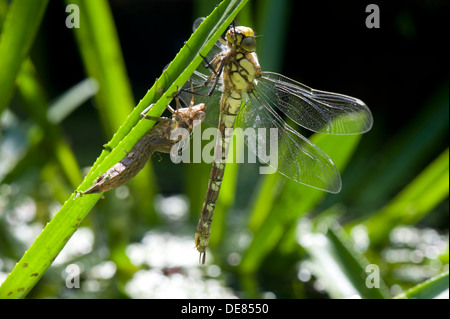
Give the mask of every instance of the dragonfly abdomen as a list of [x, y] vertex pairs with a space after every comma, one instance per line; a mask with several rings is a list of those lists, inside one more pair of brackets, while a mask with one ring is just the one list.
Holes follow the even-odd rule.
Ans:
[[217, 202], [224, 173], [225, 166], [223, 163], [219, 163], [213, 162], [206, 196], [205, 201], [203, 205], [202, 211], [201, 218], [198, 224], [195, 237], [195, 244], [197, 248], [200, 253], [204, 253], [208, 245], [213, 213]]
[[201, 254], [205, 253], [206, 248], [208, 245], [213, 213], [217, 202], [225, 170], [225, 164], [229, 148], [230, 141], [232, 136], [231, 132], [233, 128], [235, 119], [240, 109], [242, 96], [238, 99], [239, 94], [228, 92], [224, 92], [222, 97], [221, 104], [223, 106], [219, 120], [218, 134], [214, 154], [214, 159], [209, 180], [208, 188], [203, 207], [200, 220], [198, 224], [195, 236], [195, 244], [197, 249]]
[[[203, 257], [202, 261], [204, 264], [205, 258], [205, 252], [208, 245], [211, 228], [212, 218], [219, 193], [224, 173], [226, 160], [231, 139], [235, 119], [241, 108], [244, 93], [253, 91], [255, 79], [261, 76], [260, 67], [256, 57], [250, 52], [254, 51], [253, 31], [249, 28], [238, 27], [231, 29], [227, 32], [227, 43], [229, 50], [219, 55], [213, 60], [216, 63], [220, 62], [218, 69], [223, 66], [222, 78], [223, 80], [223, 92], [220, 104], [220, 113], [217, 140], [214, 155], [214, 159], [207, 192], [201, 216], [195, 236], [195, 244], [197, 249]], [[244, 36], [247, 37], [245, 43], [242, 43]]]

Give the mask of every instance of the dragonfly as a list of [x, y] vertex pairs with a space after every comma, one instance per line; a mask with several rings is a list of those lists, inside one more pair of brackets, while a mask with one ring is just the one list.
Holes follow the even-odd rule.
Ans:
[[[299, 183], [332, 193], [338, 193], [342, 187], [339, 173], [332, 160], [319, 148], [285, 122], [283, 115], [299, 126], [314, 132], [330, 134], [359, 134], [371, 130], [373, 119], [369, 108], [359, 99], [345, 95], [317, 90], [279, 74], [271, 72], [262, 72], [256, 53], [256, 41], [254, 32], [250, 27], [232, 25], [227, 31], [224, 39], [220, 39], [208, 55], [204, 58], [209, 75], [195, 70], [192, 77], [197, 98], [208, 105], [208, 113], [205, 119], [205, 123], [218, 127], [214, 157], [207, 191], [200, 218], [195, 235], [195, 244], [204, 265], [210, 235], [213, 215], [224, 174], [226, 159], [233, 127], [258, 129], [263, 128], [267, 129], [274, 128], [276, 133], [275, 139], [278, 144], [278, 163], [273, 168], [286, 177]], [[261, 144], [258, 139], [243, 138], [250, 150], [257, 155], [262, 162], [266, 161], [259, 155], [262, 147], [269, 151], [269, 143]], [[201, 18], [194, 23], [194, 30], [201, 22]]]
[[169, 104], [167, 108], [172, 114], [172, 118], [162, 117], [153, 117], [146, 114], [154, 105], [153, 103], [141, 113], [141, 117], [145, 119], [152, 120], [158, 122], [146, 134], [142, 136], [129, 152], [127, 152], [124, 158], [95, 180], [94, 184], [81, 194], [82, 195], [97, 193], [102, 193], [120, 186], [126, 183], [134, 177], [143, 168], [154, 152], [169, 153], [174, 151], [181, 152], [179, 148], [184, 140], [188, 138], [195, 126], [199, 125], [205, 116], [206, 107], [204, 103], [194, 104], [194, 95], [193, 95], [188, 107], [182, 108], [179, 97], [175, 97], [176, 103], [176, 111]]

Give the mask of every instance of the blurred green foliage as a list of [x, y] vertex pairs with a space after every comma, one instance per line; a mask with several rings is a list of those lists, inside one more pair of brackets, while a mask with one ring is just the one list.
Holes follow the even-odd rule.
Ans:
[[[347, 10], [349, 17], [364, 17], [364, 7], [319, 9], [313, 5], [287, 1], [262, 0], [248, 2], [236, 18], [239, 24], [252, 26], [258, 34], [258, 54], [263, 70], [280, 72], [314, 87], [356, 96], [365, 101], [374, 114], [374, 130], [363, 136], [337, 136], [311, 135], [310, 139], [331, 157], [342, 174], [344, 190], [338, 195], [331, 195], [287, 180], [278, 174], [259, 176], [256, 164], [230, 164], [227, 168], [214, 219], [207, 267], [200, 266], [193, 242], [193, 236], [206, 190], [210, 166], [204, 163], [173, 164], [167, 155], [156, 155], [145, 169], [128, 185], [105, 194], [83, 222], [70, 231], [78, 230], [57, 258], [42, 251], [48, 261], [38, 283], [27, 295], [31, 298], [204, 298], [244, 297], [259, 298], [392, 298], [448, 298], [448, 207], [449, 175], [448, 130], [449, 126], [448, 61], [444, 54], [426, 51], [427, 55], [405, 56], [402, 51], [421, 46], [429, 24], [436, 23], [441, 7], [402, 7], [393, 5], [379, 33], [370, 33], [363, 27], [352, 33], [345, 23], [329, 27], [336, 10]], [[83, 185], [88, 187], [102, 166], [109, 167], [122, 156], [121, 149], [133, 144], [146, 129], [142, 126], [133, 130], [141, 110], [173, 86], [177, 74], [185, 71], [191, 60], [199, 61], [195, 46], [176, 57], [186, 63], [172, 66], [175, 71], [152, 86], [166, 64], [172, 61], [191, 33], [191, 23], [199, 16], [209, 15], [217, 3], [210, 1], [176, 1], [172, 4], [110, 1], [33, 1], [33, 6], [0, 0], [0, 91], [7, 97], [0, 104], [0, 283], [4, 280], [44, 227], [82, 182], [86, 166], [93, 167]], [[78, 3], [81, 17], [79, 29], [68, 29], [64, 24], [68, 3]], [[80, 289], [67, 289], [69, 264], [77, 264], [81, 270]], [[384, 42], [387, 38], [394, 44], [375, 57], [363, 50]], [[85, 197], [68, 203], [79, 208], [95, 205], [97, 199]], [[69, 223], [67, 215], [59, 215], [55, 229]], [[425, 23], [414, 14], [420, 10], [430, 16]], [[21, 36], [12, 44], [8, 32]], [[33, 13], [33, 24], [24, 18]], [[7, 26], [17, 19], [12, 30]], [[114, 149], [115, 157], [106, 156]]]

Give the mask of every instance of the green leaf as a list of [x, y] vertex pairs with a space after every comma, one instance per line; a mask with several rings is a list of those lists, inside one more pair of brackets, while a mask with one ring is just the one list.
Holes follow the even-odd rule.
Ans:
[[[265, 177], [260, 188], [260, 192], [254, 204], [249, 225], [250, 230], [255, 234], [251, 244], [244, 254], [240, 265], [239, 266], [242, 273], [252, 273], [258, 268], [263, 259], [277, 244], [282, 237], [288, 227], [292, 226], [300, 216], [312, 209], [328, 193], [286, 179], [278, 173]], [[355, 149], [361, 137], [360, 135], [333, 136], [321, 134], [314, 134], [310, 140], [331, 157], [340, 171], [344, 169]]]
[[379, 269], [377, 265], [373, 265], [362, 255], [355, 252], [352, 248], [351, 241], [345, 233], [337, 223], [333, 223], [328, 226], [325, 235], [317, 231], [299, 234], [300, 239], [299, 241], [302, 246], [308, 253], [311, 258], [310, 268], [323, 285], [325, 289], [332, 298], [353, 298], [357, 296], [362, 298], [375, 299], [386, 298], [390, 297], [387, 287], [380, 278]]
[[[152, 127], [154, 122], [146, 120], [139, 121], [139, 115], [150, 103], [157, 102], [148, 115], [155, 116], [160, 116], [175, 92], [187, 82], [190, 76], [200, 63], [202, 59], [198, 53], [206, 54], [246, 2], [246, 0], [237, 1], [225, 0], [212, 12], [191, 37], [159, 79], [140, 102], [108, 144], [113, 150], [105, 150], [99, 158], [93, 168], [79, 188], [86, 189], [100, 173], [105, 171], [120, 160], [123, 156], [123, 149], [130, 149], [142, 135]], [[87, 215], [100, 197], [101, 193], [75, 198], [75, 192], [65, 203], [52, 220], [48, 224], [9, 275], [0, 288], [0, 298], [24, 298], [42, 276]], [[157, 92], [163, 88], [164, 96]], [[156, 101], [157, 96], [161, 97]], [[133, 128], [138, 121], [140, 122]]]
[[[441, 150], [438, 145], [440, 140], [444, 141], [448, 137], [449, 119], [449, 105], [448, 82], [444, 82], [423, 105], [417, 113], [412, 113], [413, 117], [405, 128], [395, 135], [387, 139], [379, 148], [380, 157], [375, 160], [368, 158], [358, 163], [359, 169], [353, 170], [353, 186], [343, 191], [343, 195], [354, 203], [368, 210], [373, 210], [380, 207], [380, 203], [385, 203], [418, 174], [422, 168], [423, 163], [430, 162], [429, 155]], [[375, 131], [377, 128], [377, 123], [375, 123]]]
[[86, 78], [75, 85], [68, 90], [54, 101], [47, 111], [47, 117], [50, 122], [54, 124], [59, 124], [70, 114], [77, 108], [93, 96], [98, 90], [98, 85], [97, 81], [91, 78]]
[[48, 2], [48, 0], [34, 1], [36, 0], [14, 0], [10, 6], [3, 27], [3, 31], [0, 38], [0, 115], [8, 105], [13, 95], [16, 77], [24, 60], [27, 56], [38, 30]]
[[440, 275], [436, 277], [430, 279], [418, 285], [395, 297], [397, 299], [449, 299], [449, 271]]
[[67, 0], [67, 4], [75, 4], [79, 7], [80, 27], [72, 29], [77, 40], [80, 51], [88, 76], [94, 79], [98, 82], [99, 90], [95, 97], [96, 104], [98, 109], [101, 120], [108, 137], [112, 136], [115, 131], [120, 127], [123, 121], [132, 110], [135, 103], [129, 83], [117, 33], [115, 27], [113, 17], [108, 2], [105, 0], [90, 1], [82, 0], [75, 1]]
[[[23, 64], [17, 78], [18, 86], [18, 94], [24, 102], [23, 106], [27, 112], [39, 128], [43, 130], [43, 135], [38, 139], [34, 135], [30, 145], [28, 152], [32, 154], [36, 150], [43, 149], [47, 150], [48, 157], [56, 159], [62, 171], [72, 187], [76, 187], [82, 180], [79, 166], [76, 160], [75, 156], [63, 137], [62, 131], [58, 125], [61, 124], [54, 117], [53, 122], [48, 115], [50, 110], [55, 109], [53, 104], [48, 108], [49, 102], [43, 87], [40, 83], [35, 68], [30, 59], [27, 59]], [[81, 105], [81, 100], [64, 103], [73, 109]], [[77, 91], [78, 97], [90, 98], [93, 95], [88, 92], [83, 92]], [[32, 156], [29, 158], [24, 158], [25, 161], [34, 161]]]
[[449, 193], [449, 150], [447, 149], [435, 160], [430, 164], [409, 184], [393, 199], [379, 211], [363, 223], [367, 228], [372, 245], [378, 243], [388, 237], [390, 230], [399, 225], [410, 224], [414, 224], [417, 222], [447, 197]]

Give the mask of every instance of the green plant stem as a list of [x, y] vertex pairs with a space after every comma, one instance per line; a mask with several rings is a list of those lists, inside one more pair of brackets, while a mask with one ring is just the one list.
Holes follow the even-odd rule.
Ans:
[[48, 2], [48, 0], [14, 0], [10, 6], [3, 26], [3, 30], [0, 39], [0, 115], [8, 105], [13, 95], [16, 77], [24, 60], [27, 56], [39, 27]]
[[85, 68], [88, 75], [98, 81], [99, 85], [99, 92], [94, 96], [104, 130], [108, 137], [112, 136], [121, 125], [123, 121], [133, 109], [135, 103], [127, 76], [119, 40], [112, 16], [111, 10], [106, 0], [98, 0], [94, 1], [78, 0], [79, 1], [66, 0], [67, 4], [77, 4], [79, 8], [80, 22], [80, 27], [72, 29], [76, 37]]
[[449, 299], [449, 272], [447, 272], [421, 283], [401, 294], [395, 297], [395, 299]]

